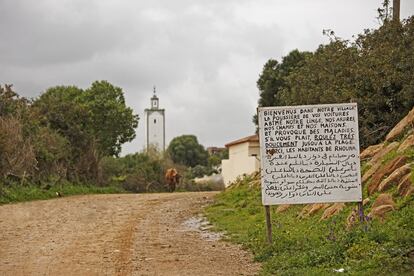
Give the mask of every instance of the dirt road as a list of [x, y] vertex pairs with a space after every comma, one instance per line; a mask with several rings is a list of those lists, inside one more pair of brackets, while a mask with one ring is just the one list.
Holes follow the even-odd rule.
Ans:
[[195, 193], [102, 195], [86, 195], [0, 206], [0, 275], [215, 275], [255, 275], [260, 265], [251, 262], [252, 257], [238, 247], [208, 235], [194, 227], [198, 221], [196, 217], [202, 207], [210, 202], [215, 193], [201, 192]]

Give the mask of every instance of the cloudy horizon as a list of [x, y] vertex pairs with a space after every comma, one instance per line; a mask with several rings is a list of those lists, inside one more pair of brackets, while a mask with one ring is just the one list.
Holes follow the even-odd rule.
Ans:
[[[339, 37], [350, 39], [365, 29], [378, 27], [377, 9], [383, 2], [378, 0], [358, 1], [300, 0], [294, 1], [236, 0], [222, 1], [181, 0], [171, 1], [114, 1], [85, 1], [77, 0], [55, 1], [51, 0], [25, 1], [0, 0], [0, 8], [3, 12], [0, 18], [0, 84], [13, 84], [15, 91], [28, 98], [37, 97], [48, 88], [58, 85], [75, 85], [81, 88], [87, 88], [96, 80], [106, 80], [123, 89], [127, 103], [140, 117], [136, 140], [123, 146], [123, 154], [139, 151], [144, 148], [144, 109], [149, 107], [153, 86], [156, 86], [161, 108], [166, 109], [166, 137], [167, 143], [174, 137], [185, 134], [194, 134], [204, 146], [222, 146], [229, 142], [254, 133], [252, 117], [255, 112], [259, 95], [256, 82], [264, 64], [269, 58], [278, 59], [295, 49], [312, 51], [329, 40], [321, 34], [323, 29], [332, 29]], [[414, 14], [414, 1], [401, 0], [401, 19]]]

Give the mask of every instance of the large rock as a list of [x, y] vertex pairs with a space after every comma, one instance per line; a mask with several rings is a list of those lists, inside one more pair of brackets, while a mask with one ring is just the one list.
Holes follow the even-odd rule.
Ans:
[[409, 173], [411, 170], [411, 164], [407, 164], [395, 170], [393, 173], [383, 180], [381, 182], [378, 187], [378, 191], [382, 192], [383, 191], [387, 190], [393, 186], [393, 185], [398, 184], [402, 177]]
[[411, 147], [414, 147], [414, 134], [412, 134], [408, 136], [402, 143], [398, 148], [397, 152], [402, 152]]
[[381, 162], [383, 157], [387, 154], [393, 150], [397, 149], [399, 145], [399, 143], [397, 142], [392, 142], [383, 148], [373, 156], [373, 157], [369, 162], [372, 164], [374, 164], [378, 162]]
[[304, 207], [299, 215], [299, 217], [304, 218], [310, 216], [314, 214], [320, 210], [323, 210], [327, 208], [331, 204], [325, 203], [316, 203], [314, 204], [309, 204]]
[[329, 207], [331, 205], [327, 203], [315, 203], [317, 204], [313, 204], [311, 209], [309, 210], [308, 215], [310, 216], [314, 214], [320, 210], [323, 210]]
[[306, 217], [309, 211], [312, 207], [312, 204], [308, 204], [304, 206], [298, 216], [301, 218], [302, 218]]
[[365, 172], [361, 180], [363, 185], [364, 184], [365, 184], [368, 179], [374, 174], [375, 174], [377, 170], [379, 170], [381, 166], [381, 162], [376, 162], [378, 163], [373, 164], [369, 170]]
[[281, 213], [287, 210], [291, 205], [289, 204], [283, 204], [277, 207], [279, 208], [276, 209], [276, 213]]
[[414, 193], [414, 188], [413, 184], [411, 180], [411, 174], [413, 173], [409, 173], [403, 177], [398, 185], [398, 186], [397, 190], [400, 196], [404, 196], [405, 197], [410, 195]]
[[414, 123], [414, 107], [390, 132], [389, 132], [385, 139], [385, 140], [389, 142], [394, 140], [403, 133], [406, 127]]
[[373, 218], [378, 218], [382, 220], [384, 219], [385, 214], [391, 211], [395, 210], [395, 203], [393, 200], [391, 195], [389, 194], [383, 193], [385, 194], [380, 194], [374, 202], [372, 206], [371, 211], [368, 215], [368, 217]]
[[397, 169], [401, 167], [406, 164], [407, 158], [406, 156], [397, 156], [383, 167], [377, 170], [372, 177], [370, 182], [368, 186], [368, 194], [370, 195], [376, 191], [381, 181], [384, 177], [389, 175]]
[[321, 218], [321, 220], [324, 220], [329, 218], [337, 214], [342, 211], [345, 206], [345, 203], [334, 203], [334, 204], [326, 209], [325, 210]]
[[377, 153], [384, 147], [384, 143], [380, 143], [382, 144], [374, 145], [370, 146], [363, 151], [360, 155], [360, 159], [363, 160], [367, 159], [372, 157]]
[[379, 206], [386, 205], [391, 205], [395, 207], [395, 202], [393, 200], [391, 195], [386, 193], [382, 193], [384, 194], [381, 194], [377, 197], [372, 206], [372, 208], [381, 207]]
[[395, 207], [391, 205], [384, 205], [374, 208], [372, 208], [370, 214], [369, 212], [368, 217], [373, 218], [378, 218], [382, 221], [384, 220], [385, 216], [385, 214], [391, 211], [395, 210]]

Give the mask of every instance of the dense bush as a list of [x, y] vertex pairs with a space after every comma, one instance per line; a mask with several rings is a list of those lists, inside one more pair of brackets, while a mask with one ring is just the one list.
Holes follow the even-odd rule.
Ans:
[[[410, 17], [402, 23], [386, 20], [380, 28], [373, 30], [366, 30], [353, 41], [341, 40], [331, 31], [325, 32], [331, 37], [331, 42], [326, 45], [322, 45], [313, 53], [293, 51], [283, 59], [281, 63], [270, 59], [265, 65], [257, 83], [260, 93], [259, 106], [276, 106], [357, 102], [359, 111], [360, 141], [363, 148], [369, 145], [377, 143], [383, 139], [385, 134], [414, 106], [414, 17]], [[257, 125], [257, 117], [254, 120]]]
[[176, 163], [184, 165], [189, 167], [193, 167], [197, 165], [207, 165], [208, 161], [208, 153], [201, 144], [199, 144], [197, 137], [193, 135], [184, 135], [173, 138], [168, 147], [167, 151], [171, 159]]
[[49, 89], [35, 100], [30, 101], [21, 97], [13, 90], [11, 85], [0, 86], [0, 193], [4, 195], [6, 188], [10, 190], [23, 184], [31, 185], [38, 188], [56, 186], [66, 182], [100, 185], [104, 185], [101, 161], [105, 156], [115, 156], [119, 154], [121, 145], [135, 137], [135, 131], [138, 121], [138, 116], [132, 114], [132, 110], [125, 105], [122, 89], [114, 86], [105, 81], [97, 81], [92, 84], [91, 88], [83, 90], [73, 86], [58, 86]]

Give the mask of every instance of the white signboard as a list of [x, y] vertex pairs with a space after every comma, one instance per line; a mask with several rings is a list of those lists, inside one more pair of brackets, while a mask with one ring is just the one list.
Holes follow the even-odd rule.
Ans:
[[362, 200], [359, 151], [358, 118], [357, 106], [354, 102], [349, 104], [341, 104], [277, 107], [263, 107], [258, 109], [260, 144], [261, 148], [262, 188], [262, 201], [264, 205], [285, 204], [319, 203], [326, 202], [349, 202]]

